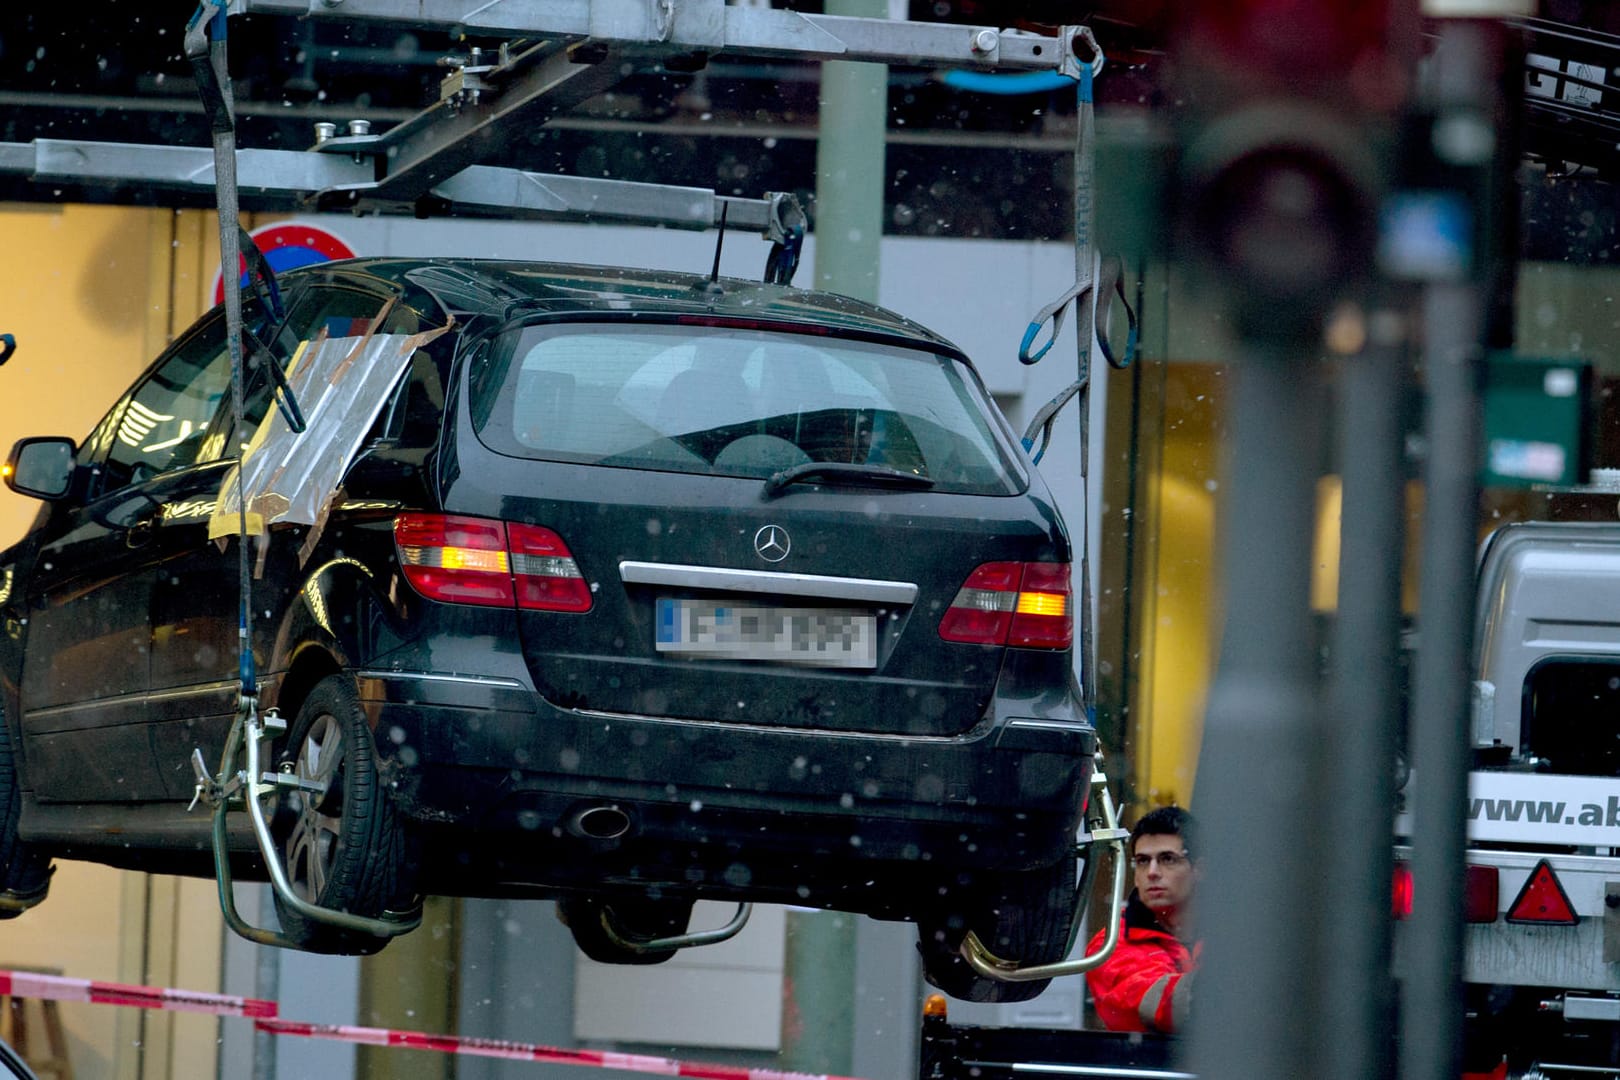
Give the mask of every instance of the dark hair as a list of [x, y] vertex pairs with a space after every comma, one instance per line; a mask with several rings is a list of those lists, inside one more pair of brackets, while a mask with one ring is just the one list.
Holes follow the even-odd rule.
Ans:
[[1145, 835], [1179, 835], [1190, 856], [1196, 852], [1195, 843], [1196, 827], [1195, 820], [1190, 812], [1178, 806], [1163, 806], [1150, 811], [1137, 821], [1131, 833], [1131, 845], [1133, 850], [1138, 839]]

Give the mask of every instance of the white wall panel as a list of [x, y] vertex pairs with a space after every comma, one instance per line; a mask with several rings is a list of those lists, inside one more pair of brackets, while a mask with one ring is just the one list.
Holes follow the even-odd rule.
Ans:
[[[683, 950], [662, 964], [647, 966], [604, 965], [576, 956], [574, 1007], [575, 1038], [586, 1041], [630, 1042], [660, 1045], [772, 1050], [780, 1049], [783, 991], [785, 910], [777, 905], [758, 905], [741, 934], [720, 944]], [[735, 905], [700, 901], [693, 910], [692, 929], [705, 929], [725, 924], [736, 910]]]

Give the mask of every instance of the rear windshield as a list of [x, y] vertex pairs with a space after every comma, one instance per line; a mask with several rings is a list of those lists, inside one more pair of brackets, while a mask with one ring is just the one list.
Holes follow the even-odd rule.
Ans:
[[1620, 776], [1620, 664], [1613, 659], [1555, 657], [1541, 661], [1527, 674], [1522, 694], [1523, 752], [1538, 761], [1542, 771], [1564, 774], [1606, 776]]
[[473, 422], [482, 442], [500, 453], [537, 459], [644, 469], [762, 478], [810, 461], [862, 464], [928, 477], [935, 491], [995, 495], [1017, 494], [1024, 482], [977, 378], [961, 362], [934, 353], [845, 339], [725, 327], [571, 323], [514, 328], [474, 362], [469, 383]]

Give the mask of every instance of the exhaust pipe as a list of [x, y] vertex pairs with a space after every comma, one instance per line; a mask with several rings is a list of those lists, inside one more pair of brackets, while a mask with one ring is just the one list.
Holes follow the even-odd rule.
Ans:
[[610, 840], [620, 838], [630, 830], [631, 820], [625, 812], [615, 805], [600, 805], [587, 807], [577, 811], [570, 816], [566, 824], [567, 830], [574, 835], [590, 840]]

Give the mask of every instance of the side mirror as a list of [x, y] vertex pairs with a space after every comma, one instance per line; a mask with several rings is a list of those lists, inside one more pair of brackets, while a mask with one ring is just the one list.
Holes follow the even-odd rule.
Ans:
[[0, 473], [10, 489], [21, 494], [45, 500], [57, 500], [66, 496], [70, 488], [75, 465], [74, 459], [75, 445], [71, 439], [60, 437], [37, 437], [18, 440]]

